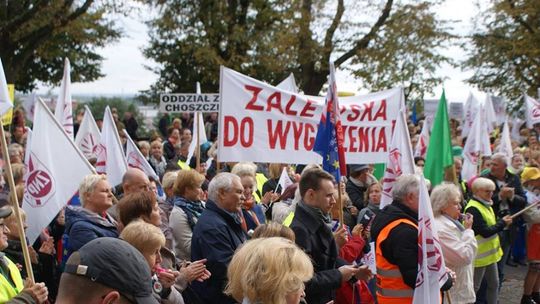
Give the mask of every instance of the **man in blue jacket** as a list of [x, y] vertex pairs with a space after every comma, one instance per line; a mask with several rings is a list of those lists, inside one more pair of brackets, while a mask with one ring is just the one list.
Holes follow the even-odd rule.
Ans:
[[239, 177], [230, 173], [220, 173], [213, 178], [209, 185], [208, 192], [208, 199], [205, 209], [194, 228], [191, 246], [191, 256], [193, 260], [207, 259], [207, 268], [212, 273], [211, 277], [203, 282], [193, 282], [193, 287], [200, 297], [207, 303], [236, 303], [236, 301], [223, 293], [227, 280], [227, 267], [236, 249], [247, 240], [247, 236], [242, 228], [239, 214], [241, 205], [244, 199], [243, 188]]

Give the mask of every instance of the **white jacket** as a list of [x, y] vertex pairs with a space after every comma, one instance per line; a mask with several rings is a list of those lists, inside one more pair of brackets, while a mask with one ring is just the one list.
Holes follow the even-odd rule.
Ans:
[[456, 273], [456, 280], [453, 286], [449, 291], [452, 304], [461, 304], [474, 303], [476, 299], [474, 290], [473, 277], [474, 266], [473, 262], [475, 258], [477, 250], [477, 242], [473, 230], [469, 229], [462, 231], [449, 219], [441, 215], [435, 218], [435, 224], [438, 234], [446, 266]]

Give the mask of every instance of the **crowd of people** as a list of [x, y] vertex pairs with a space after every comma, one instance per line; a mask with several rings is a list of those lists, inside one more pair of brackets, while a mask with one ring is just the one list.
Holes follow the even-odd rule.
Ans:
[[[136, 168], [127, 169], [120, 185], [111, 185], [105, 175], [91, 174], [80, 181], [79, 191], [28, 249], [36, 284], [29, 279], [23, 256], [17, 222], [14, 216], [12, 191], [20, 203], [24, 194], [24, 120], [13, 121], [9, 152], [16, 184], [15, 190], [4, 184], [0, 199], [0, 303], [284, 303], [288, 304], [307, 303], [412, 303], [418, 272], [418, 221], [420, 174], [402, 175], [393, 186], [392, 203], [381, 209], [382, 182], [374, 176], [374, 164], [350, 164], [346, 178], [339, 182], [318, 165], [256, 164], [251, 162], [221, 163], [217, 157], [217, 114], [212, 112], [206, 125], [208, 143], [201, 143], [200, 159], [188, 158], [193, 122], [189, 114], [174, 118], [165, 113], [151, 139], [138, 141], [139, 149], [160, 178], [155, 180]], [[460, 123], [452, 121], [454, 162], [457, 178], [429, 188], [436, 227], [446, 267], [446, 274], [440, 291], [445, 303], [481, 303], [496, 304], [506, 267], [528, 266], [521, 303], [528, 304], [540, 303], [540, 207], [529, 208], [521, 216], [511, 216], [540, 200], [540, 148], [537, 131], [522, 127], [519, 139], [513, 141], [513, 157], [498, 153], [483, 157], [477, 176], [465, 181], [461, 177], [463, 139], [459, 135]], [[132, 138], [137, 138], [137, 123], [129, 112], [122, 123], [115, 115], [120, 132], [125, 127]], [[412, 144], [416, 144], [422, 125], [409, 124]], [[294, 184], [282, 189], [280, 177], [284, 167]], [[499, 149], [499, 133], [495, 130], [492, 140], [494, 152]], [[425, 160], [419, 156], [414, 160], [420, 173]], [[369, 265], [367, 257], [375, 254], [375, 265]]]

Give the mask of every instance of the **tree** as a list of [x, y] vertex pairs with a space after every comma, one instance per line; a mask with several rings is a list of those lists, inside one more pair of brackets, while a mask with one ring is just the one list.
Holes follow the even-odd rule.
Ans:
[[[159, 66], [153, 70], [161, 77], [150, 89], [154, 93], [166, 91], [181, 92], [193, 92], [196, 81], [200, 81], [204, 91], [216, 91], [219, 83], [219, 65], [224, 65], [256, 78], [276, 84], [293, 71], [299, 86], [306, 94], [318, 95], [327, 80], [329, 59], [333, 60], [337, 68], [348, 68], [352, 58], [359, 68], [370, 67], [375, 72], [395, 64], [392, 59], [406, 61], [401, 68], [385, 72], [384, 85], [393, 86], [410, 82], [413, 92], [425, 91], [427, 85], [420, 85], [424, 79], [430, 78], [429, 85], [438, 80], [434, 75], [435, 68], [448, 61], [446, 57], [434, 54], [435, 46], [449, 36], [434, 17], [429, 4], [423, 2], [419, 5], [398, 5], [392, 0], [381, 1], [309, 0], [286, 1], [282, 0], [233, 0], [227, 1], [157, 0], [151, 2], [159, 7], [159, 16], [149, 22], [150, 32], [150, 44], [144, 51], [145, 56], [156, 61]], [[397, 39], [413, 45], [413, 35], [418, 29], [422, 43], [410, 51], [394, 40], [401, 35], [410, 35], [409, 39]], [[381, 79], [358, 72], [357, 76], [365, 78], [370, 87], [376, 87], [375, 83]], [[360, 58], [380, 61], [364, 65], [360, 64]], [[397, 76], [404, 68], [409, 72], [406, 76]], [[419, 67], [417, 59], [430, 61]], [[380, 55], [385, 51], [394, 57], [385, 58]], [[414, 23], [410, 23], [410, 17], [414, 17]]]
[[100, 71], [100, 66], [103, 59], [95, 49], [120, 38], [120, 31], [115, 26], [113, 21], [106, 19], [105, 15], [109, 10], [120, 8], [120, 5], [103, 1], [99, 5], [93, 0], [78, 1], [68, 0], [59, 1], [41, 0], [20, 1], [16, 0], [5, 0], [0, 5], [0, 57], [3, 63], [8, 83], [14, 83], [17, 89], [23, 91], [29, 91], [36, 87], [37, 80], [49, 84], [59, 83], [63, 72], [64, 57], [68, 57], [71, 61], [72, 71], [72, 81], [77, 82], [91, 81], [103, 76]]
[[468, 82], [479, 87], [480, 89], [504, 96], [509, 99], [514, 108], [523, 102], [521, 97], [524, 91], [530, 95], [536, 95], [536, 89], [540, 87], [540, 7], [537, 0], [498, 0], [492, 1], [493, 5], [481, 16], [481, 20], [485, 20], [483, 24], [484, 28], [475, 32], [470, 39], [472, 45], [469, 48], [469, 57], [466, 62], [466, 66], [475, 72]]
[[399, 85], [404, 88], [406, 100], [417, 100], [421, 101], [426, 93], [433, 93], [433, 88], [442, 83], [444, 79], [437, 74], [437, 69], [443, 64], [453, 65], [453, 61], [441, 53], [441, 49], [448, 46], [455, 37], [449, 33], [448, 23], [436, 19], [432, 10], [434, 6], [432, 2], [425, 1], [413, 4], [408, 4], [398, 7], [387, 22], [384, 30], [378, 33], [369, 47], [358, 52], [357, 56], [352, 59], [354, 66], [350, 68], [354, 75], [362, 80], [370, 91], [376, 91]]

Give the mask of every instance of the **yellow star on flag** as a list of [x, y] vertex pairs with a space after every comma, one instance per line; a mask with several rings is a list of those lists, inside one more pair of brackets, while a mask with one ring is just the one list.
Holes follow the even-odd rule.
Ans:
[[339, 161], [335, 160], [333, 164], [334, 168], [338, 169], [340, 166], [339, 165]]

